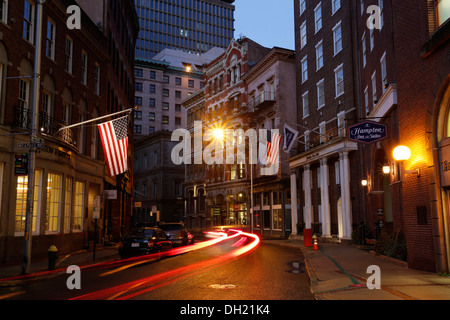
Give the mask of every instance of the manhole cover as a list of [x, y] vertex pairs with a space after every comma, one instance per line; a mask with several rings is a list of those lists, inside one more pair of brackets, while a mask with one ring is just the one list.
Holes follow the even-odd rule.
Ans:
[[208, 286], [209, 288], [218, 289], [233, 289], [237, 287], [236, 285], [230, 284], [213, 284]]

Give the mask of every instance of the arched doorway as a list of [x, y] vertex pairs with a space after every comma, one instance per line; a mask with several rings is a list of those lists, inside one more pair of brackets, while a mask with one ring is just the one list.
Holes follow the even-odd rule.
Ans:
[[450, 272], [450, 77], [449, 75], [440, 90], [440, 94], [435, 106], [437, 118], [435, 123], [436, 127], [435, 134], [433, 138], [433, 150], [438, 150], [433, 153], [435, 184], [434, 182], [436, 197], [436, 212], [434, 213], [437, 223], [437, 229], [434, 234], [439, 235], [439, 240], [435, 244], [435, 251], [439, 256], [437, 263], [437, 269], [441, 272]]

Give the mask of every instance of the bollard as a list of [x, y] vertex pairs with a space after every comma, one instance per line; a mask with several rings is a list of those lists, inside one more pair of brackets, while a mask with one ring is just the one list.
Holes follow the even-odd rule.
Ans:
[[57, 250], [56, 246], [52, 245], [48, 250], [48, 270], [55, 270], [56, 264], [58, 257], [57, 252], [58, 254], [58, 248]]

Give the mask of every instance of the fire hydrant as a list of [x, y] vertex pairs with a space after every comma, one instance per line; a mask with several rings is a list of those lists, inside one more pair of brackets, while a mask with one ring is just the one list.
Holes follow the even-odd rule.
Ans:
[[56, 264], [56, 262], [58, 258], [58, 250], [55, 245], [52, 245], [48, 250], [48, 270], [55, 270]]

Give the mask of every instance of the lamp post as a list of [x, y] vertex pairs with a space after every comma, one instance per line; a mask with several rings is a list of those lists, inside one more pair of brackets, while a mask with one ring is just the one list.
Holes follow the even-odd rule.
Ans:
[[34, 201], [34, 178], [36, 163], [36, 151], [33, 145], [36, 141], [37, 136], [38, 116], [37, 112], [38, 108], [40, 89], [41, 54], [42, 42], [42, 6], [45, 0], [38, 0], [36, 7], [36, 18], [35, 47], [34, 66], [33, 83], [32, 106], [32, 117], [30, 141], [28, 172], [27, 198], [24, 239], [24, 251], [22, 263], [22, 274], [28, 274], [30, 270], [32, 235], [33, 199]]

